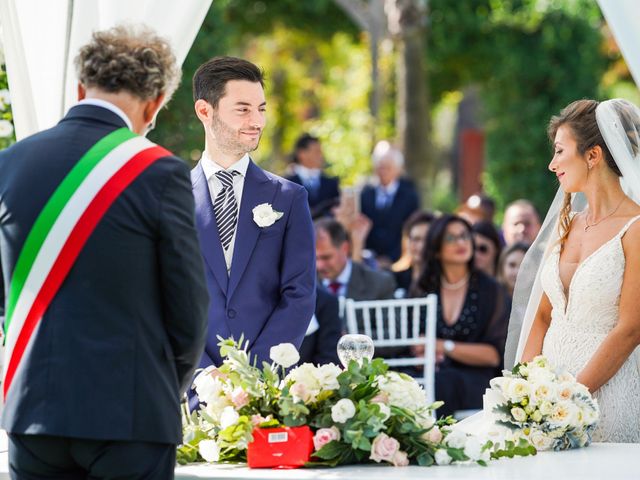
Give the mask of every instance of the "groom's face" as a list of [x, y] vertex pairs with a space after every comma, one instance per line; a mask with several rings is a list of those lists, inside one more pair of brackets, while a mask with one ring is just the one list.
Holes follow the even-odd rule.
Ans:
[[225, 93], [220, 99], [217, 107], [213, 111], [211, 126], [211, 133], [213, 140], [221, 151], [242, 155], [255, 150], [258, 146], [266, 121], [265, 115], [266, 105], [264, 91], [260, 83], [241, 80], [232, 80], [226, 83]]

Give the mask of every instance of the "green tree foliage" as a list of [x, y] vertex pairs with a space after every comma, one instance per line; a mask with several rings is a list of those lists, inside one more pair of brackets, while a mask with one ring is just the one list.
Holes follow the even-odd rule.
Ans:
[[448, 90], [454, 90], [471, 83], [480, 85], [485, 119], [487, 169], [484, 179], [485, 188], [502, 206], [518, 197], [530, 198], [544, 213], [558, 185], [546, 169], [551, 155], [545, 128], [551, 116], [573, 100], [598, 97], [600, 80], [606, 68], [606, 59], [602, 51], [601, 16], [596, 3], [582, 0], [543, 2], [532, 0], [471, 0], [463, 2], [448, 2], [444, 0], [433, 0], [431, 4], [430, 59], [432, 94], [436, 99]]

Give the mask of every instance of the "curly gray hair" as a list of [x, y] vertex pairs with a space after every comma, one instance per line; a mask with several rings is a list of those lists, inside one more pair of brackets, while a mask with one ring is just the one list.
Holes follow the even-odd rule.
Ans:
[[94, 32], [91, 41], [81, 48], [75, 60], [76, 71], [79, 81], [86, 87], [96, 87], [111, 93], [126, 91], [144, 100], [155, 98], [164, 92], [167, 102], [179, 84], [181, 72], [169, 43], [147, 26], [139, 26], [121, 25], [107, 30]]

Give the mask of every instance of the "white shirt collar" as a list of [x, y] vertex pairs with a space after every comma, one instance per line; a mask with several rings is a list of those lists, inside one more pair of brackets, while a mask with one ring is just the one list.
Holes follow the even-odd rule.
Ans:
[[133, 131], [133, 126], [131, 121], [124, 111], [115, 105], [105, 100], [94, 98], [86, 98], [78, 102], [78, 105], [91, 105], [101, 107], [107, 109], [111, 111], [120, 117], [126, 124], [129, 129]]
[[293, 167], [294, 171], [303, 181], [306, 180], [318, 178], [320, 177], [321, 171], [320, 169], [311, 169], [303, 166], [299, 164], [295, 164]]
[[208, 182], [217, 171], [224, 170], [230, 171], [235, 169], [243, 177], [245, 177], [249, 164], [250, 158], [248, 153], [229, 167], [230, 168], [225, 169], [211, 159], [206, 151], [203, 152], [201, 159], [201, 163], [205, 176]]
[[399, 181], [395, 180], [386, 186], [379, 184], [378, 187], [380, 190], [385, 191], [387, 195], [394, 195], [398, 189], [399, 185]]

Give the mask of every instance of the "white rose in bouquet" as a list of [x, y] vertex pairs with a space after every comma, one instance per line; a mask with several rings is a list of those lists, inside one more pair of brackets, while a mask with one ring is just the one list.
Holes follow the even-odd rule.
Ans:
[[319, 366], [316, 370], [316, 374], [317, 378], [322, 390], [335, 390], [339, 389], [339, 383], [337, 377], [342, 373], [342, 369], [338, 366], [332, 363]]
[[297, 363], [300, 359], [299, 353], [295, 346], [290, 343], [281, 343], [281, 344], [274, 346], [270, 348], [270, 356], [271, 360], [285, 368], [288, 368], [292, 366]]
[[202, 440], [198, 445], [198, 450], [201, 457], [207, 462], [215, 462], [219, 461], [220, 449], [218, 445], [215, 440]]
[[530, 397], [530, 385], [526, 380], [518, 378], [513, 378], [506, 386], [507, 389], [504, 393], [509, 400], [514, 403], [519, 403], [525, 398]]
[[555, 386], [550, 382], [544, 381], [539, 383], [534, 383], [532, 390], [531, 403], [536, 405], [544, 401], [553, 402], [556, 400], [556, 390]]
[[482, 452], [483, 445], [479, 439], [472, 436], [466, 439], [466, 443], [464, 447], [464, 453], [470, 460], [475, 461], [481, 460], [483, 456], [483, 450]]
[[446, 436], [445, 440], [448, 446], [455, 448], [462, 448], [466, 445], [467, 439], [467, 434], [460, 430], [453, 430]]
[[519, 407], [515, 407], [511, 409], [511, 414], [515, 420], [519, 422], [523, 422], [526, 420], [527, 416], [525, 410]]
[[403, 408], [416, 412], [427, 407], [426, 400], [426, 395], [422, 387], [412, 378], [406, 375], [391, 371], [385, 375], [377, 377], [377, 384], [380, 389], [380, 391], [388, 395], [390, 405], [394, 405]]
[[537, 429], [532, 429], [532, 430], [529, 436], [529, 440], [531, 443], [537, 450], [542, 451], [550, 449], [554, 443], [555, 439], [547, 435], [543, 432]]
[[221, 429], [225, 429], [237, 423], [240, 417], [238, 413], [233, 406], [225, 407], [220, 416], [220, 425]]
[[310, 363], [304, 363], [291, 371], [285, 378], [285, 382], [293, 382], [291, 389], [292, 394], [298, 399], [302, 400], [306, 404], [314, 402], [322, 389], [322, 385], [318, 379], [317, 367]]
[[337, 423], [344, 423], [354, 416], [356, 412], [356, 408], [354, 403], [349, 399], [340, 399], [336, 404], [332, 406], [331, 411], [331, 416], [333, 421]]
[[576, 416], [577, 408], [571, 401], [561, 401], [555, 405], [549, 418], [549, 423], [557, 427], [565, 428], [571, 425], [574, 425], [576, 421]]
[[448, 465], [451, 463], [452, 459], [449, 455], [447, 451], [444, 449], [438, 449], [435, 453], [435, 460], [436, 464], [441, 465]]

